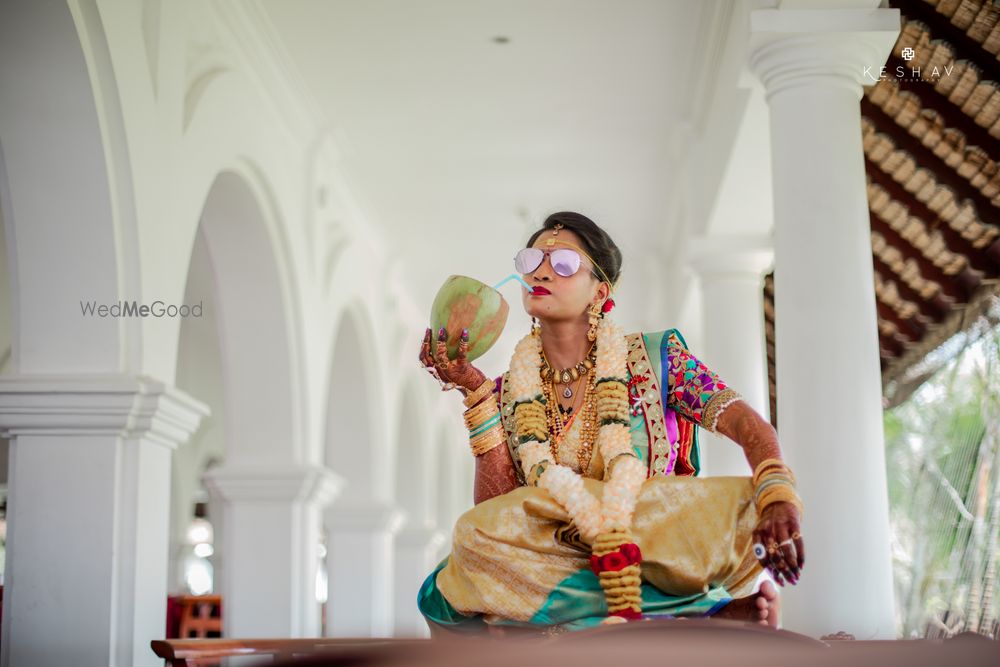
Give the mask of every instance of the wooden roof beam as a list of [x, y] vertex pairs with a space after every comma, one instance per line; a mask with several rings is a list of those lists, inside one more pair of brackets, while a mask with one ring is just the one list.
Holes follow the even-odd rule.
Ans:
[[[997, 143], [997, 139], [993, 138], [986, 129], [976, 124], [972, 118], [946, 96], [936, 91], [933, 83], [925, 80], [917, 81], [907, 78], [891, 78], [888, 80], [900, 88], [917, 96], [920, 101], [922, 108], [933, 110], [941, 116], [947, 126], [961, 131], [966, 137], [969, 143], [979, 147], [986, 152]], [[905, 71], [909, 71], [909, 67], [905, 62], [894, 56], [890, 56], [886, 64], [887, 70], [894, 73], [901, 66]]]
[[879, 318], [890, 322], [895, 325], [900, 334], [906, 338], [910, 342], [919, 342], [927, 330], [913, 319], [905, 319], [896, 311], [890, 306], [880, 300], [876, 299], [877, 313]]
[[945, 221], [894, 180], [877, 165], [866, 157], [865, 160], [866, 172], [872, 181], [888, 193], [891, 198], [904, 206], [912, 214], [924, 221], [930, 230], [939, 230], [947, 247], [950, 252], [965, 256], [973, 269], [982, 273], [988, 278], [1000, 276], [1000, 236], [986, 249], [978, 249]]
[[956, 172], [932, 151], [926, 147], [897, 123], [880, 108], [865, 97], [861, 101], [861, 113], [870, 119], [878, 130], [892, 137], [897, 148], [908, 152], [919, 166], [931, 170], [937, 182], [951, 188], [959, 200], [968, 199], [975, 205], [979, 219], [992, 223], [996, 219], [997, 211], [992, 202], [968, 181]]
[[970, 269], [968, 264], [955, 274], [947, 274], [926, 255], [906, 239], [885, 220], [876, 214], [871, 214], [869, 218], [880, 223], [877, 231], [887, 238], [886, 233], [895, 234], [892, 245], [906, 254], [910, 251], [903, 248], [902, 243], [912, 250], [912, 257], [920, 263], [921, 257], [926, 264], [927, 271], [924, 270], [925, 264], [921, 263], [921, 274], [945, 287], [945, 283], [953, 282], [957, 284], [965, 295], [962, 300], [967, 300], [982, 282], [982, 278]]
[[937, 324], [944, 320], [951, 309], [940, 293], [930, 300], [925, 299], [904, 281], [885, 263], [878, 256], [873, 256], [873, 266], [875, 274], [884, 282], [891, 282], [895, 284], [901, 298], [914, 303], [920, 307], [920, 319], [926, 324]]
[[980, 78], [1000, 81], [1000, 62], [978, 42], [952, 23], [948, 17], [936, 11], [936, 9], [922, 0], [918, 1], [910, 0], [903, 2], [899, 0], [889, 0], [889, 6], [898, 9], [905, 18], [922, 22], [929, 28], [932, 38], [942, 39], [950, 44], [956, 53], [956, 60], [970, 60], [985, 74]]
[[939, 284], [942, 295], [956, 302], [966, 302], [971, 296], [971, 291], [965, 285], [960, 283], [958, 277], [950, 277], [937, 267], [886, 223], [877, 216], [869, 215], [872, 231], [882, 235], [888, 243], [899, 251], [906, 260], [911, 259], [917, 263], [922, 279]]
[[[893, 360], [901, 356], [905, 350], [902, 344], [895, 337], [885, 337], [879, 334], [879, 341], [880, 347], [884, 352], [888, 354], [887, 358]], [[886, 356], [884, 353], [880, 356]]]

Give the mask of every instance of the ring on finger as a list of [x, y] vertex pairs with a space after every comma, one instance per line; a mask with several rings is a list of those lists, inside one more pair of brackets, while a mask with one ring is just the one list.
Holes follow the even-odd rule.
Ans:
[[790, 538], [780, 543], [779, 546], [793, 545], [794, 543], [793, 539], [791, 538]]
[[767, 550], [762, 543], [758, 542], [753, 545], [753, 552], [756, 559], [760, 561], [763, 561], [767, 555]]

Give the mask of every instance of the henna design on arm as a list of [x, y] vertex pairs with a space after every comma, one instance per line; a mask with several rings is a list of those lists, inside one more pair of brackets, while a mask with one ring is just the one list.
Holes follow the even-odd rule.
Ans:
[[772, 426], [744, 400], [738, 400], [727, 407], [717, 418], [716, 431], [731, 439], [742, 447], [752, 471], [760, 463], [769, 458], [781, 459], [781, 452], [776, 432]]
[[474, 503], [478, 504], [484, 501], [511, 491], [519, 486], [515, 471], [514, 463], [505, 443], [487, 452], [476, 459], [476, 468], [474, 490]]

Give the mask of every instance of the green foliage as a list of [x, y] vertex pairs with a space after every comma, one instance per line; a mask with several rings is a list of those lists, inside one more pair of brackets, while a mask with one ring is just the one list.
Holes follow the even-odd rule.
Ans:
[[997, 422], [1000, 418], [1000, 330], [995, 328], [956, 355], [905, 402], [883, 414], [899, 629], [903, 637], [925, 636], [962, 630], [989, 631], [981, 625], [996, 617], [996, 610], [975, 606], [984, 596], [984, 586], [993, 589], [994, 608], [1000, 595], [989, 569], [997, 564], [996, 536], [998, 520], [994, 499], [998, 493]]

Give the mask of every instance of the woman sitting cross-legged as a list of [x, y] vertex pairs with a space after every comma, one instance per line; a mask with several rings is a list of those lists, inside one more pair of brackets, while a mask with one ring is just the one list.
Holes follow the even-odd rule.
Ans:
[[[476, 460], [475, 505], [456, 522], [451, 553], [425, 581], [417, 601], [433, 632], [521, 627], [560, 631], [643, 618], [703, 616], [745, 619], [777, 626], [777, 593], [769, 578], [754, 590], [763, 569], [779, 584], [797, 583], [805, 558], [799, 527], [802, 508], [791, 471], [784, 465], [774, 429], [690, 351], [676, 329], [627, 335], [610, 319], [611, 293], [621, 272], [621, 252], [605, 232], [584, 215], [554, 213], [515, 256], [515, 266], [532, 289], [522, 291], [524, 308], [537, 324], [517, 345], [507, 372], [492, 381], [467, 360], [467, 331], [455, 360], [448, 360], [444, 329], [435, 344], [428, 329], [421, 348], [420, 360], [441, 382], [453, 384], [464, 393], [471, 448]], [[699, 477], [698, 427], [722, 433], [743, 447], [748, 463], [748, 477]]]

